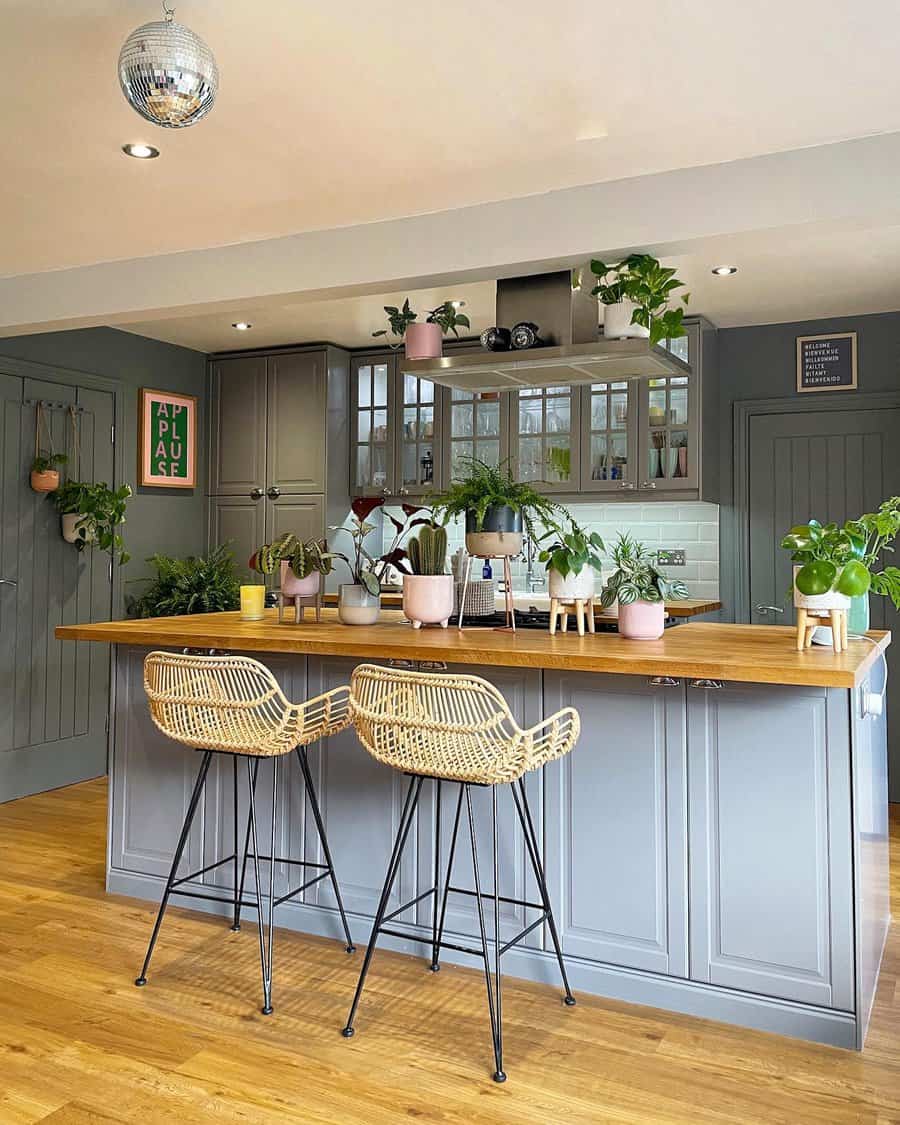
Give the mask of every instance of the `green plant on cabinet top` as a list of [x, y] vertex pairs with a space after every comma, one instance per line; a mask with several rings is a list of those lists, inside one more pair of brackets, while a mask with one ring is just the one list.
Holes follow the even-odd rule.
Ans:
[[664, 267], [650, 254], [636, 253], [629, 255], [617, 263], [608, 264], [598, 259], [591, 260], [591, 269], [599, 281], [592, 291], [604, 305], [617, 304], [627, 299], [635, 305], [631, 323], [647, 328], [651, 345], [684, 336], [686, 331], [683, 325], [684, 308], [688, 303], [691, 294], [686, 293], [676, 298], [682, 302], [680, 307], [670, 308], [671, 302], [676, 299], [675, 290], [683, 287], [684, 283], [677, 278], [675, 269]]
[[[452, 301], [446, 301], [435, 308], [426, 312], [425, 323], [437, 323], [445, 336], [451, 332], [458, 338], [460, 327], [470, 328], [470, 320], [466, 315], [458, 312]], [[411, 309], [408, 297], [401, 308], [394, 306], [384, 306], [384, 310], [388, 317], [389, 328], [373, 332], [372, 336], [376, 338], [391, 334], [402, 340], [408, 327], [418, 319], [418, 314]]]

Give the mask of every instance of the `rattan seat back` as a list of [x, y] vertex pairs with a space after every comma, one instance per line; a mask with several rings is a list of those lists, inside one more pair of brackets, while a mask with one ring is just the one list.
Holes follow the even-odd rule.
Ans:
[[348, 688], [340, 688], [302, 704], [288, 702], [271, 671], [258, 661], [243, 655], [212, 656], [152, 652], [144, 661], [144, 684], [154, 724], [169, 737], [191, 747], [267, 757], [283, 754], [349, 726]]
[[351, 685], [350, 714], [361, 742], [376, 759], [405, 772], [479, 784], [510, 782], [571, 750], [580, 734], [579, 715], [573, 708], [566, 708], [527, 731], [518, 726], [502, 694], [490, 682], [473, 675], [423, 673], [363, 664], [354, 670]]

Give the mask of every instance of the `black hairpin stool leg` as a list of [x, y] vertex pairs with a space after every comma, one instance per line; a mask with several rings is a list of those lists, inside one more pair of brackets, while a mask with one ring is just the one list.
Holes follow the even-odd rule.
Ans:
[[532, 867], [538, 887], [559, 966], [565, 991], [564, 1003], [568, 1006], [574, 1006], [576, 1002], [570, 988], [564, 962], [558, 933], [553, 914], [545, 876], [541, 862], [537, 838], [532, 819], [523, 779], [518, 782], [521, 795], [521, 802], [514, 782], [511, 786], [519, 818], [523, 831]]
[[260, 875], [256, 809], [253, 772], [248, 758], [248, 781], [250, 796], [250, 821], [253, 850], [254, 874], [259, 922], [258, 930], [264, 1002], [261, 1010], [264, 1015], [272, 1014], [272, 965], [273, 943], [274, 890], [277, 819], [277, 759], [273, 759], [271, 845], [267, 921], [267, 933], [264, 934], [263, 917], [263, 900]]
[[151, 958], [158, 936], [176, 875], [188, 838], [191, 826], [205, 783], [212, 756], [212, 751], [205, 751], [192, 794], [158, 912], [140, 975], [134, 980], [137, 986], [144, 986], [147, 982], [147, 974]]
[[[435, 916], [439, 910], [439, 919], [433, 933], [433, 953], [431, 971], [436, 972], [440, 970], [439, 956], [444, 929], [449, 888], [452, 878], [453, 865], [457, 843], [464, 791], [464, 785], [460, 783], [447, 864], [447, 873], [439, 908], [438, 904], [437, 879], [434, 903]], [[440, 847], [439, 842], [439, 823], [438, 823], [435, 846], [436, 854], [436, 865], [439, 858]]]
[[393, 850], [389, 862], [387, 874], [377, 909], [373, 926], [347, 1022], [342, 1031], [344, 1038], [351, 1038], [355, 1032], [353, 1024], [370, 964], [375, 948], [378, 935], [383, 923], [391, 893], [400, 865], [403, 850], [415, 813], [423, 781], [421, 776], [412, 776], [400, 820]]
[[[237, 891], [235, 899], [235, 910], [234, 921], [231, 929], [236, 932], [241, 930], [240, 914], [244, 891], [251, 833], [251, 823], [249, 806], [240, 876], [237, 886]], [[259, 757], [252, 759], [252, 778], [250, 783], [253, 793], [255, 794], [259, 765]], [[247, 760], [249, 766], [251, 762], [250, 756]]]
[[296, 752], [301, 768], [307, 793], [321, 844], [324, 858], [327, 865], [343, 927], [346, 939], [346, 953], [355, 952], [343, 903], [326, 834], [325, 827], [312, 778], [305, 747], [297, 747]]

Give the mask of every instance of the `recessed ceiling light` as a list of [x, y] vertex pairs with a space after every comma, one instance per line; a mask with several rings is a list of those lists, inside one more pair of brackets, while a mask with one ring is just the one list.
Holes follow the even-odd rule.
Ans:
[[252, 324], [248, 322], [234, 322], [232, 325], [233, 328], [240, 331], [244, 331], [248, 330], [252, 328]]
[[452, 300], [450, 303], [454, 309], [458, 309], [462, 308], [466, 306], [466, 300]]
[[122, 151], [129, 156], [140, 159], [152, 159], [159, 156], [159, 150], [153, 146], [142, 143], [129, 143], [122, 146]]
[[721, 265], [713, 268], [711, 271], [715, 276], [729, 276], [735, 274], [737, 271], [737, 267], [729, 265]]

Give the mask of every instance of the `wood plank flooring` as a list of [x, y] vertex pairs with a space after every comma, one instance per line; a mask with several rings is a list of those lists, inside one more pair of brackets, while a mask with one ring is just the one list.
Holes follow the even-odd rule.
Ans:
[[[276, 943], [275, 1016], [260, 1015], [257, 943], [252, 923], [235, 936], [218, 920], [174, 908], [167, 916], [147, 989], [132, 986], [152, 923], [152, 905], [104, 894], [106, 783], [93, 782], [0, 806], [0, 1122], [82, 1125], [95, 1122], [308, 1122], [317, 1125], [390, 1125], [401, 1121], [509, 1125], [606, 1123], [764, 1123], [768, 1125], [898, 1125], [900, 1121], [900, 928], [892, 929], [866, 1052], [861, 1055], [582, 995], [573, 1010], [562, 1007], [554, 990], [508, 979], [504, 995], [507, 1084], [499, 1088], [490, 1080], [491, 1058], [483, 979], [479, 971], [447, 966], [435, 976], [417, 959], [378, 952], [352, 1042], [339, 1036], [360, 963], [334, 943], [279, 930]], [[900, 914], [900, 806], [893, 807], [893, 908]]]

